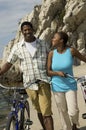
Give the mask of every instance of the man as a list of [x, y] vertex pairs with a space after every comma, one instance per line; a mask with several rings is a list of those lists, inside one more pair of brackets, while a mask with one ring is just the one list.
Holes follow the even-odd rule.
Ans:
[[[53, 130], [53, 120], [51, 114], [52, 116], [51, 105], [51, 95], [50, 86], [48, 82], [48, 78], [46, 72], [46, 63], [48, 51], [48, 44], [45, 42], [36, 38], [34, 35], [34, 32], [32, 24], [29, 22], [26, 21], [21, 24], [21, 31], [24, 37], [24, 39], [20, 42], [14, 45], [14, 46], [7, 60], [7, 61], [2, 67], [0, 71], [0, 75], [1, 75], [8, 71], [14, 62], [18, 59], [20, 60], [21, 68], [23, 75], [23, 80], [24, 86], [26, 89], [27, 94], [28, 94], [31, 99], [32, 103], [37, 111], [38, 119], [39, 119], [42, 126], [44, 130]], [[40, 81], [38, 84], [34, 82], [36, 81]]]

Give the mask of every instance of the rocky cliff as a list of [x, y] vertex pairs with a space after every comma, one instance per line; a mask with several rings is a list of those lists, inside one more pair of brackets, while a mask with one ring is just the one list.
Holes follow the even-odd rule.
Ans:
[[[69, 40], [68, 44], [78, 49], [84, 55], [86, 55], [86, 36], [85, 38], [86, 32], [86, 0], [43, 0], [42, 3], [42, 5], [36, 5], [31, 13], [26, 15], [19, 23], [18, 31], [17, 32], [15, 39], [11, 40], [5, 48], [4, 50], [2, 62], [1, 63], [1, 67], [7, 58], [14, 44], [21, 40], [22, 36], [20, 29], [20, 26], [23, 21], [31, 21], [34, 27], [35, 31], [35, 35], [41, 39], [43, 39], [50, 43], [52, 37], [55, 32], [58, 31], [62, 30], [66, 32], [69, 36]], [[22, 85], [22, 76], [21, 72], [19, 68], [19, 61], [17, 61], [7, 73], [0, 77], [3, 84], [15, 86], [13, 85]], [[78, 65], [82, 64], [81, 62], [75, 59], [75, 64]]]

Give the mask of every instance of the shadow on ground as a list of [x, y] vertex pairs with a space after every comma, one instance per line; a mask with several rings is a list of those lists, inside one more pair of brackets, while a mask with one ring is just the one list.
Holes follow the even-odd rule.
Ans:
[[86, 126], [82, 127], [81, 126], [80, 130], [86, 130]]

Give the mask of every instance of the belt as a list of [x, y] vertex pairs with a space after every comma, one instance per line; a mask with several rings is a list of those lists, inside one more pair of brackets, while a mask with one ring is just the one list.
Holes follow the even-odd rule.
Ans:
[[39, 85], [46, 84], [50, 84], [46, 82], [39, 79], [38, 79], [34, 82], [37, 83]]

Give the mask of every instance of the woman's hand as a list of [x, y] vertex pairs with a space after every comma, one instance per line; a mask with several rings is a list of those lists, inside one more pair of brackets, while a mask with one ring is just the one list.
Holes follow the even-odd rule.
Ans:
[[58, 71], [57, 74], [58, 76], [65, 77], [65, 73], [61, 71]]

